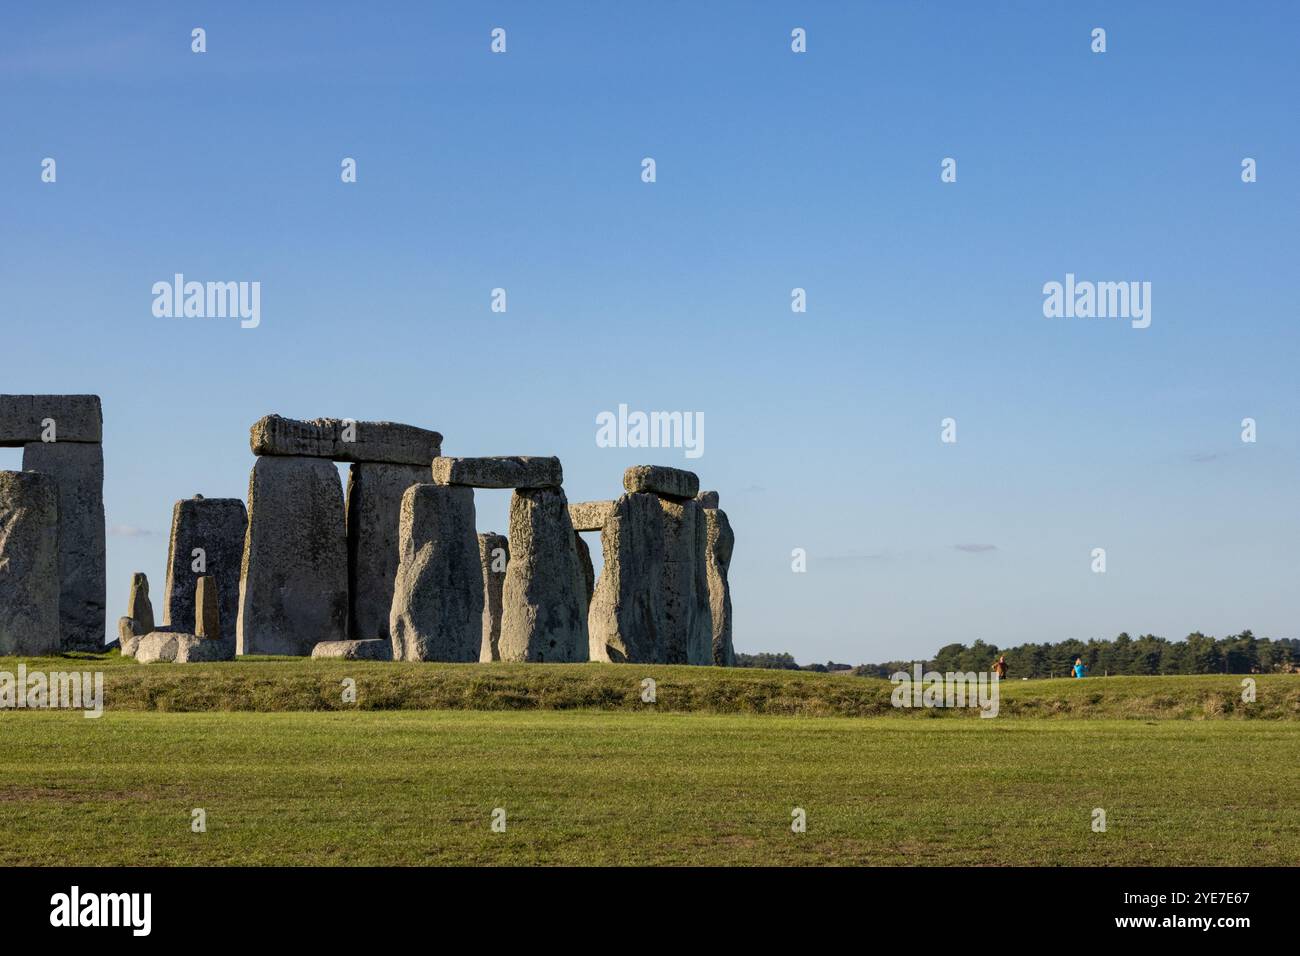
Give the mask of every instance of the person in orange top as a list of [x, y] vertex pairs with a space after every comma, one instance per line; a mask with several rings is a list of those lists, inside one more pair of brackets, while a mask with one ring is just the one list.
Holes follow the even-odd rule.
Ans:
[[1008, 671], [1008, 666], [1004, 654], [993, 664], [993, 670], [1001, 680], [1005, 679]]

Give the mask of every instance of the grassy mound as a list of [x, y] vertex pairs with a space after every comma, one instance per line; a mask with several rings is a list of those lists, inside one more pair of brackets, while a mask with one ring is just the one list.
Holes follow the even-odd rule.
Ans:
[[[249, 658], [215, 664], [141, 664], [113, 654], [72, 654], [49, 658], [0, 658], [0, 671], [15, 673], [20, 662], [31, 671], [103, 671], [107, 710], [195, 712], [210, 711], [435, 710], [529, 711], [552, 710], [658, 711], [829, 717], [905, 716], [912, 719], [977, 718], [974, 709], [895, 709], [891, 703], [892, 685], [887, 681], [843, 675], [777, 670], [598, 664], [473, 664], [389, 663], [299, 659]], [[1000, 686], [1000, 717], [1140, 719], [1235, 719], [1300, 720], [1300, 675], [1256, 675], [1256, 702], [1244, 703], [1240, 675], [1206, 675], [1008, 681]], [[643, 702], [645, 678], [655, 681], [656, 703]], [[343, 686], [346, 680], [355, 681], [356, 703], [344, 701]]]

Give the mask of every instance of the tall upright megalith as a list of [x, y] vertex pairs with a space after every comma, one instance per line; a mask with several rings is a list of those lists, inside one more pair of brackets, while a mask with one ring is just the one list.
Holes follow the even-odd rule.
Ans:
[[350, 465], [346, 502], [346, 521], [350, 602], [349, 634], [352, 640], [390, 639], [389, 621], [395, 580], [399, 562], [399, 524], [403, 495], [412, 485], [428, 482], [428, 466], [362, 462]]
[[502, 615], [502, 594], [505, 575], [509, 560], [509, 546], [507, 537], [496, 532], [478, 534], [480, 561], [483, 573], [484, 595], [483, 624], [482, 641], [479, 662], [489, 662], [499, 660], [499, 643]]
[[665, 547], [661, 596], [664, 628], [664, 662], [670, 664], [712, 664], [711, 642], [712, 634], [704, 559], [704, 528], [701, 508], [695, 500], [678, 500], [660, 497], [660, 506], [664, 514]]
[[576, 534], [571, 526], [564, 490], [557, 488], [520, 488], [511, 496], [509, 530], [511, 560], [507, 568], [502, 597], [503, 609], [499, 650], [502, 661], [572, 662], [589, 660], [586, 589], [576, 543]]
[[101, 444], [64, 442], [35, 442], [24, 446], [23, 470], [48, 474], [56, 479], [59, 497], [59, 542], [60, 624], [63, 650], [101, 650], [104, 644], [106, 609], [106, 533], [103, 499], [104, 462]]
[[725, 512], [717, 509], [717, 498], [715, 493], [712, 508], [706, 506], [703, 511], [705, 530], [705, 561], [712, 630], [712, 656], [714, 664], [720, 666], [735, 666], [735, 659], [732, 638], [732, 604], [728, 578], [729, 568], [734, 549], [734, 533]]
[[664, 515], [657, 496], [649, 493], [627, 493], [613, 503], [604, 520], [601, 538], [604, 567], [595, 587], [588, 614], [590, 659], [602, 661], [644, 663], [663, 663], [665, 628], [662, 604], [665, 542]]
[[251, 472], [248, 496], [248, 522], [243, 555], [236, 631], [237, 653], [308, 656], [319, 641], [341, 641], [347, 638], [348, 600], [347, 554], [342, 489], [336, 467], [328, 460], [304, 457], [258, 457]]
[[399, 559], [389, 623], [393, 660], [475, 662], [480, 658], [483, 630], [483, 585], [472, 488], [417, 484], [407, 489], [402, 499], [399, 528]]
[[37, 473], [0, 471], [0, 655], [43, 655], [59, 653], [60, 648], [60, 620], [58, 487], [54, 477]]
[[0, 447], [23, 447], [23, 470], [48, 474], [56, 480], [59, 503], [58, 555], [60, 596], [59, 609], [60, 644], [63, 650], [101, 650], [105, 641], [105, 529], [103, 499], [102, 409], [98, 395], [0, 395]]
[[248, 522], [245, 501], [235, 498], [208, 498], [197, 496], [175, 502], [170, 533], [163, 605], [163, 624], [184, 629], [195, 620], [197, 583], [200, 578], [210, 575], [215, 581], [222, 638], [234, 642], [238, 615], [241, 571]]

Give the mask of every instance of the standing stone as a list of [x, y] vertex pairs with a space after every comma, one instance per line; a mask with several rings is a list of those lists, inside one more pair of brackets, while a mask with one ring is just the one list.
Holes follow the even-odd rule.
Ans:
[[482, 639], [479, 660], [485, 662], [499, 660], [499, 643], [502, 615], [502, 594], [506, 570], [509, 559], [508, 537], [495, 533], [478, 534], [480, 558], [483, 575], [484, 599]]
[[503, 607], [499, 649], [502, 661], [571, 662], [588, 660], [588, 630], [583, 596], [585, 589], [566, 498], [561, 489], [518, 489], [511, 498], [509, 534], [510, 559], [503, 588]]
[[728, 579], [728, 572], [734, 549], [734, 535], [725, 511], [707, 508], [703, 513], [706, 535], [706, 558], [707, 583], [712, 627], [712, 656], [714, 664], [720, 666], [735, 666], [735, 661], [732, 634], [732, 605]]
[[359, 422], [343, 419], [325, 418], [308, 421], [290, 419], [274, 414], [260, 419], [250, 428], [250, 447], [255, 455], [323, 458], [339, 461], [419, 465], [427, 469], [434, 458], [440, 454], [442, 437], [438, 432], [403, 424], [384, 422]]
[[605, 522], [601, 537], [604, 568], [595, 588], [589, 612], [590, 656], [592, 660], [619, 662], [664, 663], [661, 599], [665, 544], [664, 513], [658, 498], [650, 493], [624, 494], [615, 503]]
[[475, 524], [473, 489], [420, 483], [406, 490], [402, 500], [399, 527], [399, 563], [389, 621], [393, 660], [473, 662], [479, 659], [482, 642], [484, 601], [483, 582]]
[[240, 655], [267, 654], [308, 656], [317, 642], [346, 640], [348, 610], [347, 557], [342, 490], [336, 467], [331, 462], [314, 458], [266, 457], [257, 460], [251, 472], [248, 497], [248, 524], [242, 564], [237, 626], [237, 650]]
[[60, 615], [61, 646], [63, 650], [100, 651], [105, 645], [106, 603], [105, 576], [105, 526], [103, 496], [104, 468], [102, 446], [96, 443], [48, 442], [37, 441], [24, 445], [23, 470], [51, 475], [58, 487]]
[[704, 563], [705, 533], [701, 509], [697, 501], [659, 498], [664, 513], [665, 545], [661, 596], [664, 628], [663, 638], [664, 662], [670, 664], [711, 664], [713, 659], [711, 646], [712, 626], [708, 598], [707, 577]]
[[0, 655], [40, 656], [59, 653], [60, 649], [59, 526], [59, 491], [55, 479], [46, 475], [23, 472], [0, 471]]
[[412, 485], [428, 481], [428, 468], [414, 465], [364, 462], [351, 464], [347, 489], [347, 536], [350, 607], [349, 633], [352, 640], [379, 639], [390, 642], [389, 620], [399, 559], [398, 533], [403, 495]]
[[163, 611], [164, 624], [179, 630], [188, 629], [196, 619], [197, 582], [205, 575], [215, 579], [222, 638], [234, 642], [240, 599], [240, 579], [248, 520], [244, 501], [236, 498], [204, 498], [201, 494], [175, 503], [170, 534]]
[[214, 576], [206, 575], [199, 578], [196, 585], [195, 603], [196, 607], [195, 624], [195, 635], [200, 638], [219, 640], [223, 638], [217, 586]]
[[581, 535], [575, 530], [574, 537], [578, 560], [584, 583], [585, 589], [584, 619], [586, 610], [588, 610], [594, 593], [595, 575], [589, 547]]
[[141, 634], [146, 634], [155, 630], [155, 619], [149, 591], [149, 582], [146, 574], [142, 572], [135, 572], [132, 576], [132, 580], [128, 599], [126, 616], [134, 621]]
[[719, 493], [715, 490], [708, 490], [706, 491], [701, 491], [696, 495], [696, 500], [700, 502], [701, 507], [707, 509], [717, 509], [719, 506]]

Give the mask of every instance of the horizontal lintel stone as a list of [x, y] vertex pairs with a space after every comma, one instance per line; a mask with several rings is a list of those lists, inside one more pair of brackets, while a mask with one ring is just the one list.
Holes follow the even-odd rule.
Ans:
[[250, 444], [253, 454], [261, 456], [290, 456], [324, 458], [336, 461], [427, 465], [440, 454], [442, 435], [438, 432], [409, 425], [387, 422], [364, 422], [345, 419], [324, 418], [307, 421], [295, 420], [272, 414], [257, 421], [250, 429]]
[[586, 502], [573, 503], [568, 506], [570, 519], [575, 531], [598, 531], [603, 529], [606, 520], [616, 504], [615, 500], [598, 500]]
[[102, 443], [102, 413], [100, 397], [96, 395], [0, 395], [0, 447], [19, 447], [29, 443], [45, 441], [93, 443]]
[[439, 485], [452, 485], [494, 489], [558, 488], [562, 485], [563, 477], [561, 462], [557, 457], [515, 456], [496, 456], [471, 458], [439, 457], [434, 459], [432, 465], [432, 482]]
[[630, 494], [645, 492], [670, 497], [686, 499], [694, 498], [699, 493], [699, 478], [694, 472], [664, 466], [640, 465], [628, 468], [624, 474], [624, 489]]

